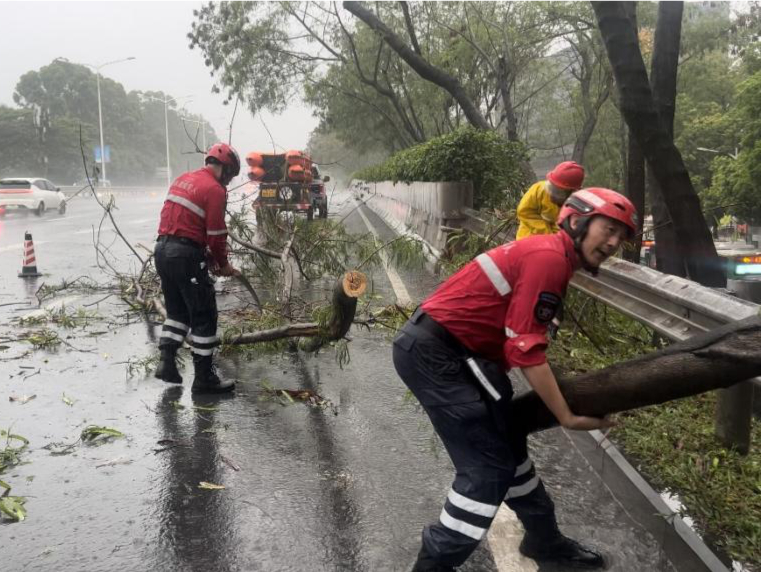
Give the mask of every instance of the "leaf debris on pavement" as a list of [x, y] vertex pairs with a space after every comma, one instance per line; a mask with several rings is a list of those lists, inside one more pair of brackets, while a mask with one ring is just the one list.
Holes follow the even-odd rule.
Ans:
[[226, 488], [225, 486], [203, 481], [200, 481], [198, 487], [199, 489], [208, 490], [222, 490]]
[[98, 442], [102, 442], [114, 438], [120, 438], [125, 437], [123, 433], [115, 429], [103, 426], [91, 425], [82, 430], [80, 437], [82, 441], [91, 443]]
[[231, 467], [235, 472], [240, 471], [240, 466], [239, 466], [229, 458], [223, 455], [220, 455], [220, 459], [226, 464]]
[[182, 442], [178, 441], [174, 439], [163, 439], [156, 442], [163, 447], [153, 449], [154, 454], [156, 454], [172, 449], [176, 447], [191, 447], [190, 443]]
[[34, 395], [27, 395], [21, 396], [13, 395], [9, 396], [9, 401], [12, 402], [19, 402], [20, 404], [24, 404], [36, 398], [36, 394], [32, 394]]
[[123, 465], [132, 463], [132, 459], [127, 458], [122, 456], [123, 457], [118, 457], [114, 459], [96, 464], [95, 468], [109, 467], [119, 465]]

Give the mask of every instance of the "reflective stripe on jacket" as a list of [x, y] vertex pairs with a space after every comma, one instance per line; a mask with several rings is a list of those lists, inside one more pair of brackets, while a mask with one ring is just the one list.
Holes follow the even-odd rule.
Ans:
[[524, 367], [546, 363], [547, 328], [557, 312], [574, 271], [581, 265], [572, 240], [564, 231], [556, 234], [535, 236], [503, 245], [481, 254], [451, 277], [422, 304], [422, 309], [476, 355], [502, 363], [507, 367]]
[[205, 167], [194, 171], [186, 173], [177, 178], [170, 187], [162, 209], [158, 234], [186, 237], [202, 245], [208, 246], [215, 264], [220, 268], [227, 265], [227, 228], [225, 222], [226, 200], [226, 190], [217, 180], [209, 168]]
[[533, 235], [550, 234], [556, 233], [559, 229], [556, 222], [561, 207], [551, 201], [547, 181], [539, 181], [530, 187], [523, 196], [517, 208], [516, 214], [519, 221], [519, 226], [516, 237], [517, 240]]

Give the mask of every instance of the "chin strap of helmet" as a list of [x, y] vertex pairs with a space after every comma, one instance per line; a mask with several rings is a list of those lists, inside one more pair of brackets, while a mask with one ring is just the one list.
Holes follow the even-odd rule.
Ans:
[[598, 268], [589, 265], [582, 251], [581, 244], [586, 236], [587, 234], [589, 225], [592, 217], [588, 217], [580, 217], [578, 225], [576, 229], [571, 228], [570, 217], [564, 220], [561, 226], [562, 229], [573, 239], [574, 247], [582, 263], [582, 268], [590, 273], [594, 276], [596, 276], [598, 272]]
[[222, 168], [222, 180], [225, 187], [231, 182], [234, 177], [234, 168], [231, 166], [225, 164], [221, 164]]

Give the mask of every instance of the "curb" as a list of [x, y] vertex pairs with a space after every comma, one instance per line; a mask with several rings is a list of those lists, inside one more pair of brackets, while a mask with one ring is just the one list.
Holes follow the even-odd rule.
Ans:
[[406, 236], [424, 244], [423, 254], [426, 260], [426, 265], [429, 271], [434, 272], [438, 264], [442, 253], [407, 225], [394, 218], [391, 214], [376, 205], [372, 204], [372, 199], [377, 195], [371, 194], [365, 199], [360, 199], [356, 192], [351, 194], [356, 208], [366, 207], [376, 215], [396, 234]]
[[616, 446], [598, 430], [587, 432], [566, 432], [618, 501], [622, 503], [633, 518], [656, 538], [662, 538], [662, 550], [677, 570], [681, 572], [731, 572], [728, 568], [693, 529], [689, 527], [679, 515], [669, 508], [658, 492], [653, 489], [642, 476], [626, 459]]

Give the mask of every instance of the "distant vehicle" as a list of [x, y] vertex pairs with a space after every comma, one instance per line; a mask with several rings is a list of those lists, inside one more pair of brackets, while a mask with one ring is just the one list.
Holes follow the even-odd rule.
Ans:
[[27, 211], [34, 211], [37, 216], [42, 216], [46, 210], [57, 209], [59, 214], [65, 214], [67, 206], [66, 198], [59, 188], [46, 179], [38, 178], [6, 178], [0, 180], [0, 214], [5, 214], [6, 210], [17, 209], [23, 209]]
[[759, 279], [761, 276], [761, 250], [754, 245], [743, 242], [720, 242], [718, 241], [714, 243], [718, 255], [724, 259], [726, 263], [727, 278], [736, 280], [751, 279]]
[[258, 195], [252, 205], [256, 213], [257, 221], [261, 221], [263, 211], [278, 212], [302, 212], [306, 214], [307, 220], [312, 221], [316, 208], [321, 218], [327, 218], [327, 200], [324, 184], [329, 178], [319, 179], [320, 174], [310, 157], [299, 151], [289, 151], [283, 154], [251, 152], [245, 157], [249, 168], [248, 174], [249, 180], [258, 185]]

